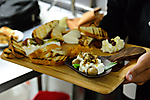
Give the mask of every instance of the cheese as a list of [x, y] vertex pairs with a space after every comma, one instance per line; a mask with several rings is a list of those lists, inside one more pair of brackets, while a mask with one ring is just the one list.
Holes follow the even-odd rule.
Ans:
[[113, 45], [109, 43], [108, 39], [102, 41], [102, 46], [101, 50], [104, 52], [113, 53], [119, 51], [123, 48], [124, 48], [125, 43], [124, 40], [120, 39], [119, 35], [118, 37], [117, 35], [114, 39], [110, 39], [113, 40], [117, 43], [116, 44], [114, 47]]
[[51, 40], [50, 39], [46, 39], [44, 40], [44, 44], [40, 45], [37, 45], [31, 44], [30, 40], [31, 42], [30, 38], [28, 41], [27, 39], [27, 43], [28, 45], [27, 46], [23, 46], [24, 51], [25, 49], [26, 55], [27, 56], [32, 53], [36, 50], [40, 49], [46, 46], [51, 44], [55, 44], [59, 46], [60, 46], [60, 42]]
[[[100, 74], [104, 72], [104, 65], [101, 61], [101, 60], [97, 58], [94, 60], [97, 60], [97, 63], [91, 63], [87, 62], [85, 65], [84, 60], [84, 59], [78, 55], [77, 58], [78, 59], [81, 61], [80, 64], [79, 71], [84, 72], [87, 74], [88, 74], [88, 69], [91, 67], [93, 67], [97, 69], [99, 75]], [[83, 56], [87, 54], [89, 53], [84, 53]]]
[[70, 44], [78, 44], [79, 43], [79, 39], [77, 39], [81, 37], [81, 35], [80, 31], [76, 30], [78, 29], [73, 29], [75, 30], [72, 30], [66, 34], [64, 35], [63, 36], [64, 42]]

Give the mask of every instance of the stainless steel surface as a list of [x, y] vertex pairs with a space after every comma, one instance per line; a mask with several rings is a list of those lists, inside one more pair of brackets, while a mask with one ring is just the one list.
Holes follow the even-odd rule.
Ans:
[[49, 11], [51, 8], [51, 7], [55, 6], [58, 0], [54, 0], [53, 2], [47, 10]]

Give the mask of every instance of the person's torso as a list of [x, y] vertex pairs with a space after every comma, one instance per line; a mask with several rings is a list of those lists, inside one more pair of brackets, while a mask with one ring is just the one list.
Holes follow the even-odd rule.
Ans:
[[125, 11], [124, 24], [124, 32], [128, 33], [129, 35], [129, 43], [140, 45], [148, 47], [150, 47], [150, 1], [148, 0], [128, 0], [127, 5], [127, 7]]

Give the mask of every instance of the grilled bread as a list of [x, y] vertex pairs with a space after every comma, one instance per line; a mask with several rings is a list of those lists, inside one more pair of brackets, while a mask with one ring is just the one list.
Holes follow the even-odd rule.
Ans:
[[39, 49], [28, 55], [29, 58], [39, 58], [41, 55], [41, 58], [43, 54], [44, 55], [48, 53], [49, 52], [51, 52], [51, 49], [57, 49], [55, 48], [60, 49], [61, 49], [61, 47], [55, 44], [50, 44], [52, 45], [48, 45], [40, 49]]
[[0, 33], [0, 43], [5, 44], [7, 44], [9, 39], [10, 38]]
[[64, 62], [68, 57], [65, 52], [61, 50], [61, 47], [60, 47], [55, 44], [50, 44], [52, 45], [49, 45], [43, 48], [37, 50], [30, 54], [29, 57], [31, 59], [32, 63], [38, 64], [49, 65], [60, 65], [64, 64]]
[[99, 40], [106, 39], [108, 38], [108, 35], [106, 31], [99, 27], [100, 28], [94, 27], [78, 27], [78, 30], [84, 34], [88, 36]]
[[13, 34], [14, 36], [14, 31], [8, 27], [5, 26], [0, 28], [0, 33], [5, 35], [10, 38]]
[[26, 54], [24, 50], [20, 44], [20, 43], [17, 42], [13, 37], [12, 35], [9, 42], [9, 48], [12, 52], [13, 55], [17, 58], [21, 58], [25, 57]]
[[11, 49], [7, 48], [6, 47], [3, 51], [3, 53], [6, 58], [10, 58], [11, 59], [16, 57], [12, 54], [12, 53]]
[[15, 36], [15, 34], [14, 30], [13, 30], [8, 27], [4, 26], [0, 28], [0, 43], [4, 44], [8, 44], [10, 37], [13, 36], [15, 40], [16, 39], [17, 41], [18, 37], [19, 36]]
[[62, 28], [58, 26], [60, 25], [56, 25], [54, 29], [53, 27], [51, 34], [51, 38], [55, 38], [60, 40], [63, 41], [64, 41], [62, 34], [64, 31], [65, 33], [65, 28]]
[[79, 44], [85, 46], [87, 46], [92, 42], [93, 38], [91, 37], [87, 37], [89, 36], [82, 35], [80, 39], [79, 40]]
[[54, 20], [52, 21], [42, 25], [34, 30], [33, 29], [32, 36], [34, 38], [38, 37], [39, 39], [43, 39], [47, 37], [48, 35], [49, 37], [49, 34], [56, 25], [59, 24], [59, 20]]

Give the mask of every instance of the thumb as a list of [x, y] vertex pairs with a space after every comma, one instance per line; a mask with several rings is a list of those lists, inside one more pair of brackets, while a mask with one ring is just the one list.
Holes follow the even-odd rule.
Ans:
[[126, 79], [129, 81], [132, 81], [133, 79], [134, 78], [142, 72], [149, 68], [149, 60], [150, 56], [149, 58], [150, 52], [148, 52], [139, 57], [139, 59], [137, 61], [136, 65], [130, 69], [126, 75]]
[[144, 69], [139, 67], [142, 65], [138, 63], [136, 65], [130, 69], [126, 75], [126, 79], [130, 82], [132, 82], [136, 76], [140, 74], [140, 73], [144, 71]]
[[126, 75], [126, 79], [130, 82], [132, 81], [133, 77], [133, 76], [130, 71], [130, 69]]

